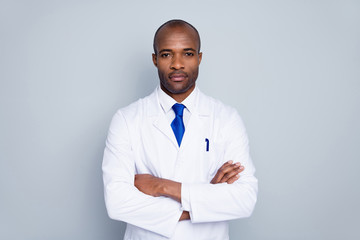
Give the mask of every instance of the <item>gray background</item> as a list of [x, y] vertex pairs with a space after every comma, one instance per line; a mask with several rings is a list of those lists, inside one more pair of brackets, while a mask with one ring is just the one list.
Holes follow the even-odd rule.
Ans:
[[237, 108], [244, 120], [250, 137], [252, 158], [257, 168], [259, 183], [258, 202], [252, 218], [236, 220], [231, 223], [231, 239], [359, 239], [360, 191], [359, 183], [360, 139], [360, 1], [83, 1], [79, 0], [45, 1], [0, 1], [0, 239], [63, 240], [121, 239], [125, 224], [107, 218], [103, 197], [101, 165], [105, 139], [111, 118], [116, 110], [150, 93], [158, 85], [157, 72], [151, 61], [153, 35], [158, 26], [169, 19], [181, 18], [195, 25], [201, 34], [203, 57], [198, 84], [202, 91]]

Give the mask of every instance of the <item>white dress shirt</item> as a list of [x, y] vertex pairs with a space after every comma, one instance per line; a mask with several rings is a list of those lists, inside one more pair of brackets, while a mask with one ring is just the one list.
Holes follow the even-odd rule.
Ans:
[[[172, 108], [173, 105], [177, 103], [174, 99], [167, 94], [166, 94], [160, 87], [158, 91], [159, 102], [165, 115], [168, 120], [169, 124], [171, 124], [175, 117], [175, 113]], [[189, 120], [191, 113], [191, 111], [194, 107], [197, 96], [198, 90], [195, 88], [193, 92], [182, 102], [180, 103], [185, 106], [183, 114], [183, 120], [185, 128], [186, 129], [187, 124]]]
[[[254, 176], [255, 169], [250, 158], [246, 132], [240, 117], [235, 110], [210, 97], [206, 96], [196, 88], [182, 103], [186, 106], [184, 110], [184, 119], [185, 131], [180, 148], [170, 125], [175, 116], [171, 107], [176, 102], [158, 87], [152, 94], [118, 111], [113, 118], [110, 127], [104, 153], [103, 168], [105, 200], [109, 216], [114, 219], [127, 222], [127, 228], [124, 239], [173, 239], [221, 240], [228, 239], [228, 220], [251, 216], [257, 197], [257, 180]], [[168, 179], [182, 183], [181, 192], [181, 204], [167, 197], [153, 197], [140, 192], [134, 185], [134, 174], [147, 173], [154, 176]], [[229, 160], [241, 163], [246, 169], [240, 174], [240, 179], [232, 184], [209, 184], [221, 165]], [[178, 221], [183, 210], [189, 211], [192, 220]]]

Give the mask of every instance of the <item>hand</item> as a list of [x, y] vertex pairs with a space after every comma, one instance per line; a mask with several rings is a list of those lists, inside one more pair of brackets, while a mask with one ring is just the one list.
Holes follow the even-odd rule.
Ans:
[[244, 170], [244, 166], [240, 166], [242, 165], [238, 162], [234, 164], [232, 160], [230, 160], [222, 165], [219, 169], [214, 177], [211, 181], [212, 184], [222, 183], [226, 182], [229, 184], [231, 184], [238, 180], [240, 176], [239, 173], [243, 171]]
[[181, 216], [179, 220], [179, 221], [188, 220], [190, 219], [190, 215], [188, 211], [183, 211]]
[[136, 174], [135, 177], [135, 181], [134, 185], [138, 188], [138, 190], [148, 195], [150, 195], [156, 197], [161, 196], [160, 193], [161, 183], [161, 179], [153, 176], [149, 174]]

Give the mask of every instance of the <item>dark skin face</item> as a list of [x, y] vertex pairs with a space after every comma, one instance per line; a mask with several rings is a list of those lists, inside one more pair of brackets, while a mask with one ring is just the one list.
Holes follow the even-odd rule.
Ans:
[[157, 51], [157, 54], [152, 54], [153, 63], [157, 68], [162, 90], [178, 102], [182, 102], [192, 92], [195, 87], [195, 83], [198, 76], [198, 70], [202, 57], [202, 53], [199, 53], [199, 42], [195, 31], [190, 27], [185, 25], [183, 26], [178, 26], [174, 27], [166, 26], [161, 29], [158, 34], [157, 40], [155, 43]]

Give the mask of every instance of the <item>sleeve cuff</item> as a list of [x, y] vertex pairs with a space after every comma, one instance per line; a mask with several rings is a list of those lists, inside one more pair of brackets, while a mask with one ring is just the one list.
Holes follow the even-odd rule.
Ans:
[[189, 185], [185, 183], [182, 183], [181, 186], [181, 200], [182, 210], [185, 211], [191, 212], [190, 198], [190, 194]]

